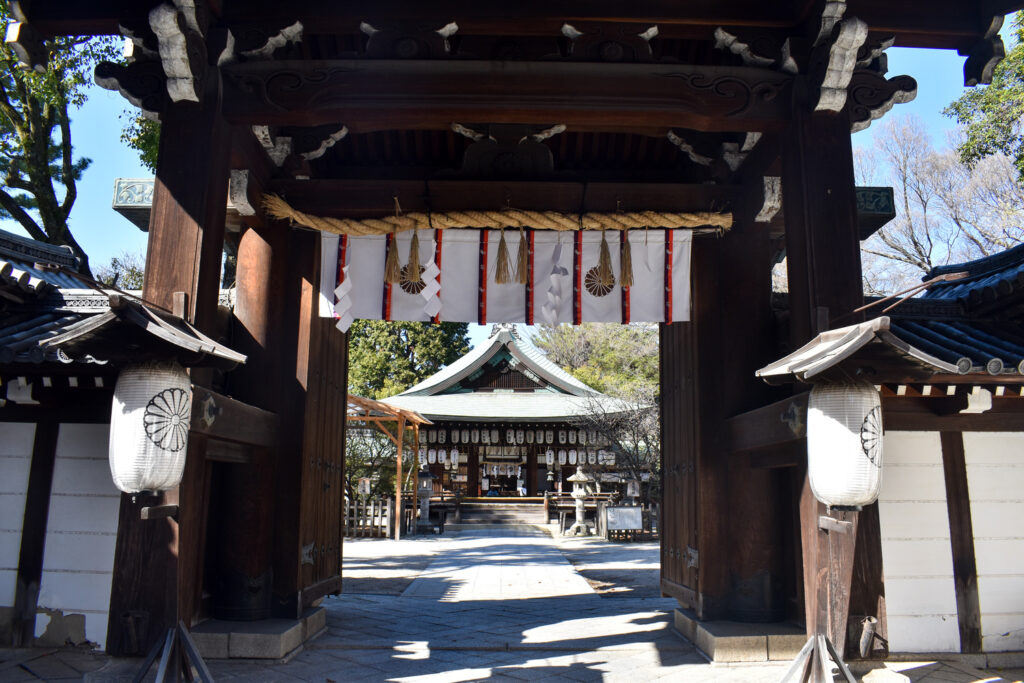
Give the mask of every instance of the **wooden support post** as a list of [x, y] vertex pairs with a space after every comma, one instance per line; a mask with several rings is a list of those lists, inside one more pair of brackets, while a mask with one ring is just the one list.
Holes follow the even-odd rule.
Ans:
[[[794, 349], [833, 325], [834, 319], [848, 325], [860, 319], [848, 315], [863, 302], [855, 189], [849, 117], [845, 112], [835, 115], [812, 114], [803, 92], [798, 95], [791, 122], [783, 137], [782, 184], [785, 213], [790, 309], [790, 341]], [[808, 635], [827, 635], [840, 650], [844, 648], [856, 535], [821, 531], [817, 521], [826, 510], [814, 497], [805, 476], [799, 499], [805, 614]], [[856, 525], [857, 513], [841, 513], [842, 518]], [[835, 564], [837, 557], [847, 558], [846, 564]]]
[[396, 467], [395, 497], [396, 513], [396, 523], [394, 531], [394, 540], [400, 540], [401, 531], [400, 530], [403, 517], [402, 496], [402, 469], [403, 449], [405, 426], [405, 417], [400, 415], [398, 418], [398, 435], [397, 444]]
[[20, 550], [15, 591], [12, 633], [14, 647], [28, 647], [32, 645], [35, 635], [35, 619], [42, 574], [49, 509], [58, 438], [59, 423], [51, 417], [36, 424], [22, 527]]
[[[187, 293], [188, 319], [204, 332], [213, 333], [216, 324], [228, 178], [229, 130], [220, 113], [220, 86], [216, 68], [211, 71], [202, 88], [201, 103], [173, 105], [163, 114], [157, 172], [151, 216], [143, 298], [171, 310], [176, 292]], [[180, 619], [189, 627], [197, 611], [201, 590], [209, 468], [204, 457], [205, 438], [190, 439], [184, 475], [178, 490], [153, 499], [133, 501], [126, 495], [122, 496], [106, 650], [118, 656], [143, 654]], [[140, 509], [165, 504], [179, 504], [179, 520], [142, 521]]]
[[940, 432], [953, 564], [956, 601], [962, 653], [977, 653], [982, 651], [982, 641], [977, 573], [973, 528], [962, 432]]

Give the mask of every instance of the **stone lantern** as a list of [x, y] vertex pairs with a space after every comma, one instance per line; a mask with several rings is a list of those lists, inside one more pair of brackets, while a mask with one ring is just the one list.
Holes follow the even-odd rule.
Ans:
[[566, 531], [566, 535], [590, 535], [592, 531], [585, 521], [585, 514], [584, 501], [587, 495], [589, 484], [594, 481], [593, 478], [584, 472], [582, 466], [577, 466], [577, 472], [566, 480], [573, 484], [573, 490], [571, 494], [575, 502], [575, 512], [576, 518], [574, 524]]
[[420, 514], [417, 524], [417, 531], [422, 532], [432, 530], [433, 526], [430, 522], [429, 514], [430, 508], [430, 501], [433, 491], [433, 482], [437, 477], [430, 472], [429, 469], [424, 468], [419, 471], [417, 475], [417, 494]]

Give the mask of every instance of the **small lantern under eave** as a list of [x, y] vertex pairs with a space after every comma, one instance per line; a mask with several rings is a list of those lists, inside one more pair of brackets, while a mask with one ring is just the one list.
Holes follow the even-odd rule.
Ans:
[[181, 365], [136, 365], [122, 370], [118, 377], [113, 396], [110, 426], [109, 459], [113, 482], [118, 489], [129, 494], [163, 491], [174, 488], [180, 483], [185, 463], [192, 406], [191, 380]]
[[816, 498], [830, 507], [856, 508], [871, 504], [877, 499], [881, 482], [882, 450], [882, 411], [879, 393], [873, 385], [864, 383], [815, 385], [810, 392], [807, 421], [808, 474], [811, 488]]

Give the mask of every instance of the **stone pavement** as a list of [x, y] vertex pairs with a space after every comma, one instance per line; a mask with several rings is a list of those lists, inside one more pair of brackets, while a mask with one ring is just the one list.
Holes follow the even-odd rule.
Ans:
[[[472, 680], [615, 681], [684, 680], [716, 682], [775, 682], [785, 673], [786, 664], [710, 665], [695, 648], [671, 629], [671, 614], [676, 602], [661, 597], [658, 588], [658, 545], [653, 543], [615, 544], [598, 540], [553, 538], [540, 530], [521, 527], [463, 529], [452, 534], [401, 541], [361, 540], [345, 543], [344, 594], [323, 601], [328, 610], [327, 631], [284, 664], [210, 661], [215, 678], [258, 682], [327, 681], [467, 681]], [[35, 657], [10, 667], [16, 657], [33, 657], [32, 651], [0, 650], [0, 681], [73, 680], [128, 680], [136, 662], [69, 650], [35, 651]], [[961, 665], [928, 662], [891, 664], [866, 675], [866, 681], [970, 682], [1006, 680]]]

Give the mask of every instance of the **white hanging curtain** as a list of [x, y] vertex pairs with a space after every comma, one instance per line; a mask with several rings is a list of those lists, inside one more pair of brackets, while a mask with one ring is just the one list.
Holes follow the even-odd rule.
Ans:
[[[524, 230], [528, 267], [524, 285], [515, 276], [522, 233], [513, 229], [504, 230], [512, 283], [496, 283], [501, 230], [450, 229], [418, 231], [421, 281], [413, 277], [398, 283], [385, 283], [385, 263], [389, 240], [395, 240], [403, 269], [407, 270], [413, 230], [394, 235], [340, 236], [322, 233], [320, 315], [337, 318], [340, 328], [347, 330], [353, 319], [489, 323], [675, 322], [690, 320], [690, 267], [692, 234], [691, 230], [635, 229], [627, 232], [607, 231], [606, 237], [614, 283], [603, 282], [596, 276], [602, 241], [601, 231], [563, 232], [544, 230]], [[622, 241], [629, 239], [633, 285], [627, 289], [620, 286]], [[433, 279], [428, 274], [440, 271]]]

